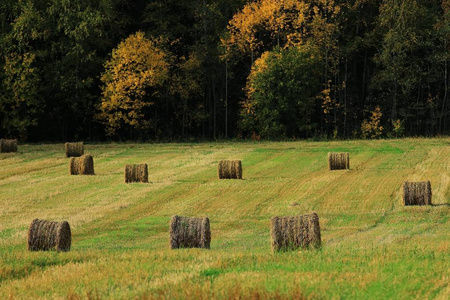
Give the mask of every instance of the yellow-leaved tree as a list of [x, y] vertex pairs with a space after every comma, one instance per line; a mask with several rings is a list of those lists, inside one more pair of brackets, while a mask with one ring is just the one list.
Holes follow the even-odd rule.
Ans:
[[162, 86], [169, 76], [169, 64], [167, 61], [168, 56], [163, 50], [159, 48], [155, 42], [146, 38], [143, 32], [139, 32], [130, 36], [118, 45], [118, 47], [112, 51], [112, 58], [105, 63], [105, 71], [102, 75], [101, 80], [103, 82], [102, 91], [102, 96], [98, 118], [104, 122], [108, 134], [112, 135], [116, 134], [118, 130], [128, 125], [136, 129], [144, 129], [149, 128], [151, 121], [146, 109], [153, 104], [160, 94]]
[[303, 37], [305, 33], [305, 24], [307, 21], [309, 10], [309, 5], [303, 1], [293, 0], [259, 0], [257, 1], [248, 3], [242, 10], [234, 15], [228, 26], [229, 36], [222, 41], [229, 54], [233, 52], [247, 53], [251, 53], [252, 57], [255, 53], [260, 54], [267, 50], [271, 50], [274, 46], [285, 47], [291, 45], [297, 45], [303, 42]]
[[379, 106], [377, 106], [371, 113], [370, 120], [365, 120], [362, 122], [361, 129], [362, 137], [365, 138], [377, 138], [381, 136], [383, 132], [383, 126], [381, 126], [381, 120], [382, 114], [381, 110]]

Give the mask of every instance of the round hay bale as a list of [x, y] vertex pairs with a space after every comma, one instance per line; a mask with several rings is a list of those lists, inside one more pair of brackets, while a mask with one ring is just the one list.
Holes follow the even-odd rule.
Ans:
[[78, 142], [76, 143], [65, 143], [65, 149], [66, 157], [79, 157], [83, 155], [84, 153], [84, 146], [83, 142]]
[[148, 183], [148, 165], [146, 164], [139, 164], [137, 165], [126, 165], [125, 168], [125, 181], [126, 183], [139, 182]]
[[221, 160], [218, 164], [218, 173], [219, 179], [224, 179], [228, 176], [226, 176], [227, 168], [227, 161]]
[[8, 153], [17, 152], [18, 147], [17, 140], [18, 139], [0, 139], [0, 153]]
[[328, 153], [328, 164], [329, 170], [337, 170], [350, 169], [349, 165], [349, 153], [347, 152], [339, 152], [341, 153], [335, 152], [332, 152]]
[[239, 160], [234, 160], [233, 163], [234, 173], [235, 177], [234, 178], [238, 179], [242, 179], [242, 162]]
[[209, 218], [196, 218], [180, 216], [175, 215], [171, 218], [170, 227], [170, 249], [187, 248], [201, 248], [210, 249], [210, 243], [211, 239], [210, 226]]
[[31, 223], [28, 232], [28, 245], [27, 247], [29, 251], [46, 251], [53, 250], [66, 252], [70, 250], [71, 244], [71, 232], [69, 223], [65, 221], [61, 222], [53, 222], [44, 220], [34, 219]]
[[69, 167], [70, 171], [70, 175], [95, 175], [94, 170], [94, 164], [93, 157], [90, 155], [83, 155], [80, 157], [71, 157]]
[[299, 249], [319, 248], [321, 244], [321, 235], [318, 215], [315, 212], [311, 214], [289, 217], [280, 217], [276, 216], [271, 218], [271, 231], [270, 229], [272, 251], [286, 251]]
[[430, 181], [416, 182], [411, 182], [405, 181], [403, 184], [403, 201], [405, 206], [414, 205], [432, 205], [432, 192], [431, 185]]
[[242, 179], [242, 164], [240, 160], [221, 160], [218, 165], [218, 169], [219, 179]]

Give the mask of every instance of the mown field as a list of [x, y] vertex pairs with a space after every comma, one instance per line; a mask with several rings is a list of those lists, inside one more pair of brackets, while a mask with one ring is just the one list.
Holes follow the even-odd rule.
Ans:
[[[59, 298], [63, 299], [106, 298], [191, 298], [195, 299], [226, 298], [344, 298], [450, 299], [450, 261], [450, 138], [363, 141], [166, 144], [85, 144], [85, 153], [94, 155], [96, 176], [70, 176], [62, 144], [42, 145], [20, 145], [17, 154], [0, 154], [0, 299]], [[316, 211], [320, 218], [323, 245], [321, 249], [286, 253], [271, 253], [269, 227], [271, 216], [304, 214]], [[173, 214], [192, 216], [209, 216], [211, 223], [211, 249], [169, 250], [169, 221]], [[34, 218], [69, 222], [72, 230], [72, 247], [69, 253], [26, 251], [27, 229]], [[404, 180], [431, 180], [434, 206], [420, 207], [403, 207], [401, 187]], [[243, 159], [243, 180], [217, 180], [217, 162], [222, 159]], [[129, 163], [148, 163], [150, 184], [124, 184], [124, 165]], [[327, 171], [327, 155], [328, 151], [349, 151], [351, 160], [349, 171]]]

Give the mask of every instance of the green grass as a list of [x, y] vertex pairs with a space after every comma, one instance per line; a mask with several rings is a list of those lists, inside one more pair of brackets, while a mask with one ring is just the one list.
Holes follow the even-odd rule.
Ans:
[[[399, 299], [450, 298], [450, 262], [450, 138], [363, 141], [166, 144], [86, 144], [85, 153], [94, 155], [96, 176], [70, 176], [63, 145], [20, 145], [18, 154], [0, 154], [0, 298], [28, 299], [33, 298], [115, 298], [119, 299], [138, 298], [199, 299], [222, 298], [341, 298], [368, 299], [393, 298]], [[303, 214], [313, 211], [319, 214], [322, 231], [323, 247], [319, 250], [273, 254], [270, 249], [269, 226], [271, 216]], [[27, 229], [33, 218], [70, 222], [72, 232], [72, 250], [67, 253], [45, 252], [31, 253], [26, 250]], [[207, 216], [211, 219], [211, 250], [193, 249], [169, 250], [169, 220], [175, 214], [190, 216]], [[434, 205], [425, 207], [403, 207], [401, 199], [401, 187], [404, 180], [431, 180]], [[243, 180], [217, 180], [217, 162], [222, 159], [243, 159]], [[129, 163], [148, 163], [150, 184], [124, 184], [124, 166]], [[351, 171], [327, 171], [327, 155], [328, 151], [349, 151]]]

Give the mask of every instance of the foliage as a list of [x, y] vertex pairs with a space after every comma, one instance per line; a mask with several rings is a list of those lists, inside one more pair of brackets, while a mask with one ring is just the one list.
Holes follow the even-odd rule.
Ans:
[[145, 129], [149, 128], [151, 124], [150, 117], [146, 112], [148, 107], [154, 104], [161, 94], [161, 88], [168, 77], [169, 67], [167, 60], [167, 54], [152, 41], [146, 38], [142, 32], [138, 32], [120, 43], [117, 48], [113, 50], [111, 59], [105, 63], [105, 71], [101, 78], [103, 83], [102, 92], [102, 103], [101, 101], [99, 118], [104, 120], [109, 135], [115, 135], [125, 124], [137, 129]]
[[310, 119], [314, 105], [314, 97], [317, 93], [318, 81], [317, 58], [311, 50], [304, 46], [285, 49], [276, 48], [273, 52], [266, 52], [256, 61], [248, 78], [247, 89], [247, 99], [242, 103], [243, 108], [241, 112], [242, 120], [242, 129], [250, 133], [255, 132], [266, 138], [273, 138], [303, 136], [309, 134], [314, 125], [310, 123]]
[[361, 133], [363, 138], [377, 138], [381, 136], [383, 132], [383, 126], [381, 126], [381, 121], [382, 113], [380, 107], [377, 106], [371, 113], [370, 119], [368, 120], [366, 119], [362, 122], [361, 127]]
[[399, 138], [404, 136], [405, 129], [404, 126], [404, 122], [399, 119], [398, 119], [394, 121], [391, 121], [392, 129], [389, 133], [388, 135], [391, 137]]
[[101, 0], [51, 0], [1, 0], [0, 6], [0, 137], [9, 136], [33, 141], [48, 140], [108, 139], [106, 133], [115, 131], [106, 125], [106, 119], [96, 118], [102, 95], [102, 71], [114, 48], [135, 32], [144, 32], [151, 41], [162, 39], [170, 68], [162, 89], [148, 101], [155, 105], [143, 107], [138, 127], [123, 123], [115, 134], [122, 139], [212, 139], [241, 136], [238, 127], [241, 110], [240, 102], [246, 98], [245, 89], [254, 62], [266, 52], [294, 47], [313, 47], [320, 74], [317, 97], [309, 119], [310, 125], [315, 127], [314, 136], [348, 138], [359, 132], [367, 111], [378, 105], [384, 115], [382, 126], [391, 134], [392, 123], [401, 119], [404, 136], [450, 134], [450, 16], [448, 0], [362, 0], [355, 1], [327, 0], [214, 0], [202, 1], [180, 0]]
[[292, 0], [259, 0], [254, 2], [250, 2], [239, 12], [235, 14], [229, 24], [228, 29], [230, 33], [229, 39], [223, 41], [231, 52], [233, 47], [244, 53], [251, 53], [258, 51], [270, 50], [273, 46], [283, 47], [302, 43], [304, 34], [303, 28], [307, 20], [307, 15], [309, 7], [304, 1]]
[[380, 12], [378, 18], [378, 29], [382, 35], [381, 44], [375, 57], [375, 61], [379, 67], [378, 71], [373, 78], [373, 86], [377, 95], [389, 101], [380, 101], [384, 108], [390, 112], [389, 119], [393, 122], [399, 117], [405, 121], [414, 124], [417, 132], [421, 131], [419, 119], [426, 122], [428, 112], [433, 110], [433, 103], [428, 101], [426, 96], [420, 98], [420, 94], [433, 94], [437, 92], [432, 87], [438, 84], [435, 80], [441, 81], [433, 76], [430, 67], [435, 64], [434, 51], [440, 48], [435, 46], [440, 44], [437, 39], [436, 32], [433, 26], [437, 21], [435, 12], [437, 8], [430, 1], [414, 0], [385, 0], [380, 6]]
[[14, 54], [5, 57], [4, 76], [5, 92], [0, 99], [0, 111], [4, 112], [3, 121], [3, 126], [8, 136], [19, 136], [22, 140], [26, 140], [28, 129], [32, 126], [36, 126], [38, 120], [37, 117], [39, 112], [43, 111], [45, 103], [39, 97], [38, 91], [39, 89], [39, 78], [36, 67], [32, 66], [35, 60], [35, 55], [28, 53], [22, 55]]

